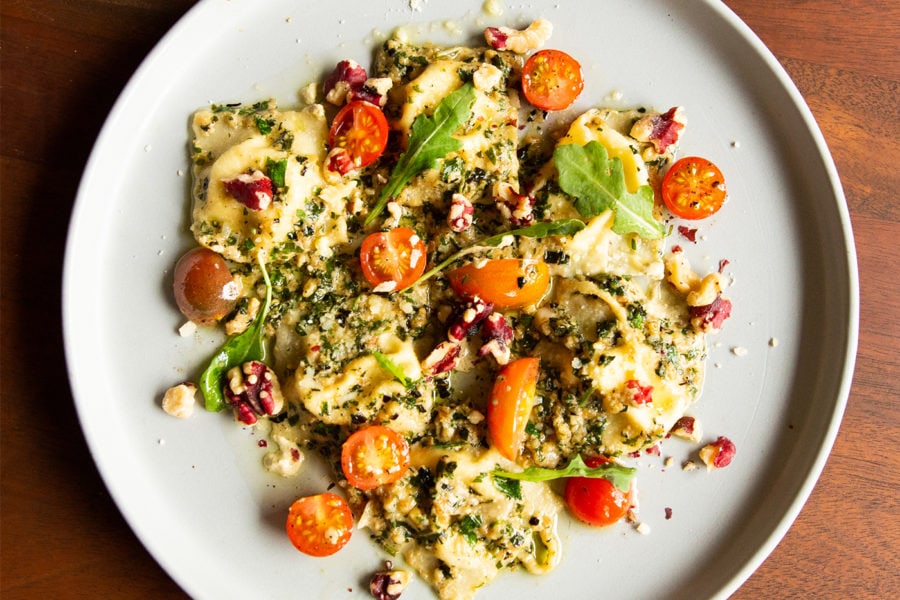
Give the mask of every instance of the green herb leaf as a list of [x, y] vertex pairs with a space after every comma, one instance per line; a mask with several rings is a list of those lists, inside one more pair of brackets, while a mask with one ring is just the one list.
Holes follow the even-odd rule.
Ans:
[[266, 168], [268, 176], [272, 181], [276, 188], [283, 188], [285, 185], [285, 180], [287, 163], [287, 159], [273, 160], [271, 158], [267, 158], [266, 163]]
[[527, 227], [513, 230], [492, 236], [480, 242], [479, 245], [488, 246], [498, 246], [508, 236], [536, 238], [540, 239], [545, 237], [566, 235], [573, 235], [585, 227], [584, 222], [578, 219], [560, 219], [555, 221], [539, 222]]
[[538, 482], [577, 476], [593, 478], [605, 478], [619, 489], [628, 492], [631, 481], [637, 469], [622, 466], [613, 462], [604, 463], [596, 467], [587, 467], [580, 455], [576, 455], [564, 469], [549, 469], [537, 467], [530, 467], [520, 472], [514, 472], [497, 469], [492, 472], [495, 482], [498, 477], [509, 479]]
[[464, 248], [451, 255], [440, 263], [422, 275], [415, 283], [418, 284], [427, 280], [458, 260], [485, 248], [499, 246], [508, 236], [539, 238], [564, 235], [571, 235], [584, 228], [585, 224], [577, 219], [561, 219], [553, 221], [537, 223], [528, 227], [512, 230], [486, 238], [480, 242]]
[[408, 389], [412, 387], [413, 383], [405, 374], [399, 365], [398, 365], [387, 356], [380, 352], [376, 351], [371, 353], [372, 354], [379, 366], [384, 370], [390, 374]]
[[665, 227], [653, 217], [653, 190], [647, 185], [640, 186], [635, 194], [628, 192], [625, 183], [622, 163], [619, 158], [609, 158], [606, 148], [595, 140], [586, 145], [568, 144], [557, 147], [554, 153], [554, 162], [558, 172], [560, 188], [575, 199], [575, 207], [584, 218], [591, 218], [611, 208], [615, 213], [613, 231], [620, 235], [635, 233], [646, 239], [659, 239], [665, 235]]
[[269, 134], [272, 130], [275, 121], [265, 119], [261, 117], [257, 116], [253, 118], [257, 128], [261, 134], [265, 135]]
[[226, 407], [227, 403], [222, 390], [223, 379], [228, 370], [245, 362], [255, 360], [265, 362], [267, 351], [263, 334], [265, 320], [271, 304], [272, 288], [262, 253], [258, 253], [258, 260], [266, 287], [266, 295], [265, 300], [256, 317], [249, 327], [241, 333], [229, 337], [212, 359], [200, 378], [199, 386], [204, 396], [206, 409], [213, 412], [221, 411]]
[[437, 161], [452, 152], [459, 150], [461, 142], [452, 136], [470, 117], [475, 99], [474, 86], [468, 82], [444, 98], [435, 109], [433, 116], [419, 115], [413, 122], [407, 149], [400, 157], [392, 172], [375, 205], [365, 220], [366, 226], [375, 220], [392, 198], [396, 198], [409, 181], [418, 174], [437, 165]]
[[496, 474], [494, 474], [492, 478], [495, 487], [500, 491], [509, 497], [516, 500], [522, 500], [521, 483], [519, 480], [507, 478]]
[[477, 531], [483, 524], [481, 515], [468, 514], [461, 519], [458, 525], [460, 532], [469, 544], [474, 546], [478, 540]]

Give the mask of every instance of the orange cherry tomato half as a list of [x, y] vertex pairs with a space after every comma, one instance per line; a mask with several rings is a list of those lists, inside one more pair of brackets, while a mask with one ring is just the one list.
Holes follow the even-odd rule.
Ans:
[[364, 239], [360, 251], [360, 260], [363, 274], [369, 283], [375, 287], [382, 286], [382, 291], [392, 292], [401, 290], [413, 284], [424, 272], [427, 261], [425, 243], [413, 229], [400, 227], [384, 232], [372, 233]]
[[199, 247], [188, 251], [177, 261], [174, 271], [173, 289], [176, 302], [183, 315], [193, 322], [203, 325], [211, 325], [230, 313], [236, 306], [239, 289], [228, 266], [222, 256], [208, 248]]
[[521, 449], [528, 419], [534, 404], [540, 362], [538, 358], [527, 357], [514, 360], [500, 370], [496, 378], [487, 406], [487, 421], [491, 444], [507, 459], [515, 461]]
[[675, 162], [666, 173], [661, 184], [661, 196], [668, 209], [677, 217], [692, 220], [705, 218], [717, 212], [726, 200], [726, 183], [723, 175], [717, 166], [707, 159], [692, 156], [683, 158]]
[[[622, 518], [633, 503], [633, 489], [625, 492], [619, 489], [612, 483], [604, 478], [572, 477], [566, 480], [564, 496], [566, 504], [575, 517], [589, 525], [600, 526], [605, 526], [616, 522]], [[595, 467], [609, 461], [602, 457], [593, 457], [584, 460], [588, 467]]]
[[385, 426], [373, 425], [353, 433], [342, 445], [341, 464], [344, 475], [350, 484], [360, 490], [367, 490], [399, 480], [407, 472], [410, 462], [409, 445], [401, 434]]
[[479, 263], [471, 263], [447, 272], [447, 277], [453, 290], [461, 297], [470, 298], [477, 296], [486, 301], [491, 302], [498, 308], [520, 308], [539, 302], [547, 291], [550, 281], [549, 267], [542, 261], [534, 259], [497, 259]]
[[286, 532], [293, 545], [303, 553], [318, 557], [329, 556], [341, 549], [350, 540], [353, 524], [352, 512], [344, 499], [332, 493], [324, 493], [298, 499], [291, 505], [286, 522]]
[[360, 100], [356, 100], [348, 103], [337, 113], [332, 123], [329, 135], [329, 143], [332, 148], [340, 147], [346, 149], [356, 168], [362, 168], [372, 163], [381, 156], [387, 144], [389, 128], [385, 115], [380, 108], [368, 102]]
[[564, 109], [570, 106], [583, 90], [584, 85], [581, 66], [573, 57], [559, 50], [547, 49], [533, 54], [525, 63], [522, 73], [522, 88], [527, 100], [537, 108], [550, 111]]

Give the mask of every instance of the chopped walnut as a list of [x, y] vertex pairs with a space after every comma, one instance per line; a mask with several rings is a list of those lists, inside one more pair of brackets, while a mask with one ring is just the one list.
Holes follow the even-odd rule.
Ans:
[[232, 368], [227, 373], [228, 382], [223, 391], [226, 398], [235, 410], [235, 416], [238, 421], [247, 425], [254, 425], [258, 420], [258, 416], [273, 415], [281, 411], [284, 401], [278, 380], [274, 373], [263, 363], [259, 361], [249, 361]]
[[426, 377], [432, 377], [453, 370], [458, 364], [461, 351], [459, 343], [448, 341], [443, 341], [426, 357], [421, 366]]
[[662, 114], [648, 114], [636, 121], [629, 132], [631, 136], [639, 141], [652, 143], [657, 153], [664, 154], [670, 146], [676, 143], [687, 121], [682, 107], [674, 107]]
[[718, 294], [710, 304], [701, 306], [689, 306], [689, 312], [693, 328], [697, 331], [708, 333], [719, 331], [723, 323], [731, 314], [732, 304], [730, 300]]
[[699, 332], [709, 333], [719, 331], [724, 321], [731, 315], [732, 303], [722, 295], [722, 275], [718, 272], [712, 272], [701, 278], [692, 270], [684, 252], [672, 252], [665, 260], [666, 278], [679, 292], [685, 295], [693, 328]]
[[726, 436], [720, 436], [712, 443], [706, 445], [698, 452], [701, 459], [706, 465], [708, 470], [723, 468], [730, 464], [736, 452], [736, 447]]
[[448, 225], [452, 231], [459, 233], [466, 231], [473, 224], [474, 206], [470, 200], [462, 194], [458, 193], [454, 193], [452, 197], [451, 204], [448, 216]]
[[514, 225], [518, 227], [522, 227], [527, 226], [533, 223], [535, 217], [533, 211], [536, 201], [534, 196], [517, 192], [510, 183], [500, 182], [494, 185], [493, 193], [498, 208], [501, 213], [506, 218]]
[[525, 30], [518, 30], [507, 27], [489, 27], [485, 29], [484, 36], [487, 43], [496, 50], [504, 50], [519, 54], [524, 54], [532, 50], [542, 47], [552, 34], [553, 27], [549, 21], [542, 19], [534, 20]]
[[226, 192], [236, 200], [251, 210], [264, 210], [271, 204], [273, 197], [273, 187], [272, 180], [259, 170], [255, 170], [251, 173], [243, 173], [233, 178], [222, 181]]
[[698, 442], [702, 436], [702, 430], [699, 422], [695, 417], [689, 416], [681, 416], [675, 423], [669, 431], [669, 435], [693, 442]]
[[[342, 147], [336, 147], [331, 150], [326, 158], [327, 171], [343, 176], [357, 169], [358, 165], [354, 161], [347, 149]], [[339, 183], [334, 177], [328, 179], [330, 183]]]
[[394, 82], [389, 78], [383, 77], [381, 78], [368, 78], [362, 85], [357, 88], [351, 88], [347, 95], [348, 101], [358, 100], [362, 100], [383, 108], [388, 98], [388, 94]]
[[178, 418], [185, 419], [191, 417], [194, 410], [197, 387], [192, 383], [188, 382], [184, 382], [168, 389], [165, 393], [162, 402], [162, 407], [165, 412], [170, 415]]
[[481, 331], [485, 342], [479, 351], [480, 356], [492, 355], [499, 365], [505, 365], [509, 363], [511, 351], [510, 347], [514, 334], [512, 328], [501, 313], [495, 312], [488, 316], [482, 324]]
[[325, 80], [323, 84], [323, 90], [326, 100], [332, 104], [339, 106], [345, 103], [354, 89], [361, 89], [368, 77], [365, 69], [353, 60], [347, 59], [339, 62], [333, 71]]
[[493, 303], [483, 301], [480, 297], [476, 296], [466, 303], [461, 315], [451, 323], [448, 329], [448, 338], [452, 343], [457, 343], [472, 335], [476, 332], [478, 327], [493, 311]]
[[376, 572], [371, 578], [369, 588], [371, 595], [377, 600], [397, 600], [408, 585], [410, 580], [410, 576], [406, 571], [393, 569], [392, 561], [386, 561], [385, 570]]

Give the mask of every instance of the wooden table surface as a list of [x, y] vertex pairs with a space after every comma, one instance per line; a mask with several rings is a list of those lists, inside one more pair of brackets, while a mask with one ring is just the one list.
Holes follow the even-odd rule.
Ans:
[[[194, 3], [189, 0], [2, 0], [2, 15], [2, 128], [0, 193], [2, 197], [2, 463], [2, 508], [0, 597], [13, 598], [158, 598], [184, 595], [141, 545], [125, 523], [98, 476], [77, 422], [61, 347], [60, 286], [66, 229], [81, 172], [103, 120], [134, 69], [167, 29]], [[897, 282], [900, 262], [900, 152], [900, 3], [895, 0], [729, 0], [725, 2], [750, 25], [778, 58], [806, 98], [833, 153], [844, 186], [856, 239], [861, 283], [861, 322], [857, 365], [845, 418], [829, 461], [809, 501], [780, 545], [737, 593], [734, 598], [900, 598], [900, 370], [900, 287]]]

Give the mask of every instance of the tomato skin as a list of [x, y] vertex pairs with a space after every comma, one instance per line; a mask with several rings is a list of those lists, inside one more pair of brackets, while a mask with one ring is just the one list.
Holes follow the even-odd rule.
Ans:
[[527, 100], [537, 108], [549, 111], [561, 110], [570, 106], [583, 90], [584, 84], [581, 66], [573, 57], [559, 50], [547, 49], [533, 54], [525, 63], [522, 73], [522, 88]]
[[320, 557], [332, 555], [346, 545], [352, 535], [353, 519], [351, 510], [344, 499], [332, 493], [323, 493], [300, 498], [291, 505], [285, 525], [287, 534], [292, 544], [300, 551], [311, 556]]
[[387, 145], [389, 128], [385, 115], [380, 108], [371, 103], [360, 100], [354, 100], [345, 105], [336, 115], [332, 123], [329, 134], [329, 145], [333, 148], [345, 148], [356, 168], [361, 168], [369, 165], [380, 157]]
[[427, 262], [426, 247], [424, 242], [413, 229], [403, 227], [399, 227], [389, 231], [372, 233], [364, 239], [360, 251], [360, 260], [363, 274], [369, 283], [374, 287], [391, 282], [395, 283], [393, 289], [383, 291], [399, 291], [413, 284], [424, 272]]
[[[619, 521], [627, 512], [629, 508], [633, 503], [633, 488], [626, 493], [619, 489], [612, 483], [604, 478], [572, 477], [566, 481], [564, 496], [566, 504], [575, 517], [585, 523], [595, 526], [607, 526]], [[588, 467], [595, 467], [610, 461], [602, 457], [593, 457], [584, 460]]]
[[545, 262], [535, 259], [495, 259], [480, 263], [471, 263], [448, 272], [447, 277], [451, 286], [458, 296], [469, 299], [475, 296], [492, 303], [499, 308], [519, 308], [538, 303], [546, 293], [550, 283], [550, 275], [549, 268]]
[[540, 365], [540, 358], [527, 357], [514, 360], [504, 367], [497, 375], [487, 406], [487, 422], [491, 443], [505, 458], [515, 461], [521, 449], [529, 416], [534, 404]]
[[187, 252], [177, 261], [174, 271], [173, 291], [176, 302], [182, 314], [190, 320], [201, 325], [209, 325], [214, 324], [233, 310], [237, 301], [239, 289], [226, 262], [218, 253], [203, 247], [197, 247]]
[[341, 464], [344, 475], [350, 484], [360, 490], [367, 490], [399, 480], [407, 472], [410, 461], [409, 446], [405, 438], [397, 432], [385, 426], [374, 425], [356, 431], [342, 445]]
[[727, 191], [724, 176], [716, 165], [705, 158], [690, 156], [676, 161], [669, 169], [663, 179], [661, 186], [661, 196], [668, 209], [677, 217], [690, 220], [702, 219], [716, 213], [726, 201]]

